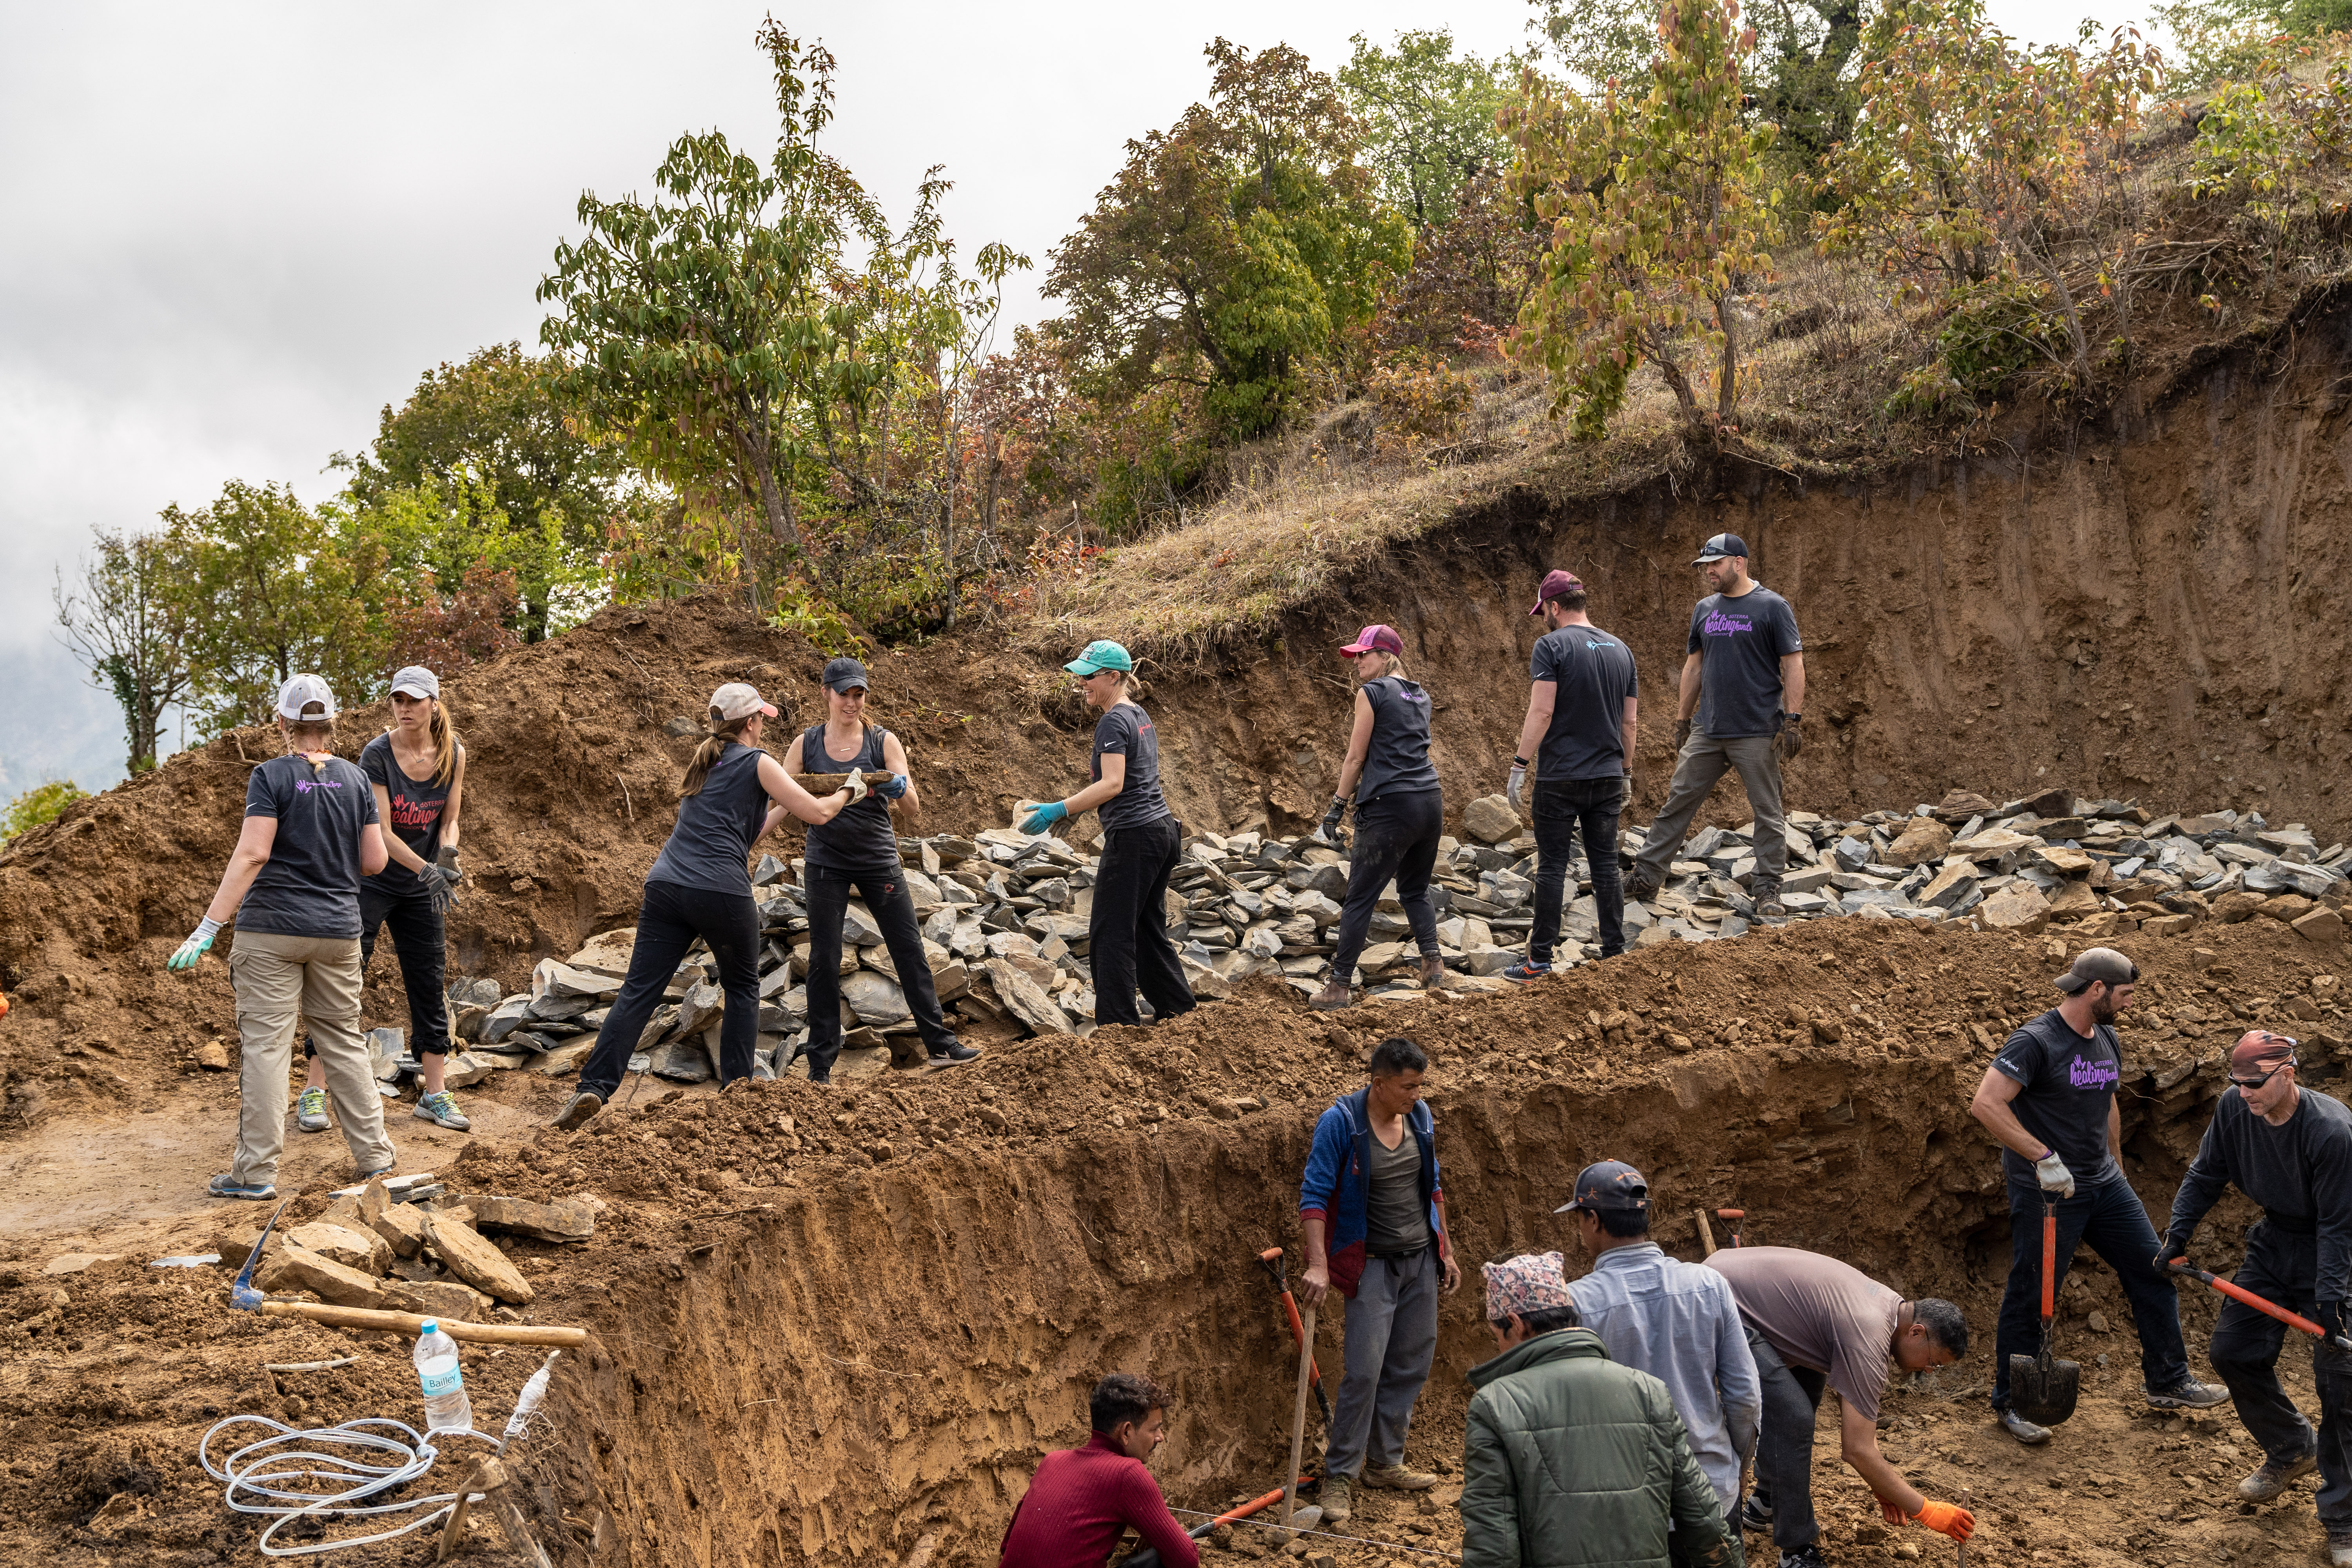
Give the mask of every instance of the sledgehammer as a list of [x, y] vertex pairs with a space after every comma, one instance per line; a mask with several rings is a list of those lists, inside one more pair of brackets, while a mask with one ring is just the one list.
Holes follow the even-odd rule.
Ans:
[[[1270, 1275], [1285, 1308], [1295, 1347], [1304, 1342], [1301, 1319], [1293, 1295], [1285, 1279], [1285, 1250], [1279, 1247], [1266, 1248], [1257, 1258]], [[1320, 1384], [1319, 1366], [1309, 1362], [1309, 1380], [1327, 1429], [1332, 1420], [1328, 1397]]]

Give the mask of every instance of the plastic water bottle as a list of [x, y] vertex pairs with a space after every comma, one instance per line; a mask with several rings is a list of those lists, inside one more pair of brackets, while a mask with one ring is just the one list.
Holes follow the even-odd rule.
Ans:
[[551, 1352], [545, 1363], [528, 1379], [504, 1430], [500, 1451], [526, 1433], [530, 1420], [542, 1402], [549, 1384], [553, 1362], [561, 1351]]
[[471, 1425], [470, 1401], [464, 1388], [456, 1342], [441, 1331], [436, 1321], [425, 1321], [412, 1356], [420, 1379], [426, 1413], [428, 1432], [470, 1430]]

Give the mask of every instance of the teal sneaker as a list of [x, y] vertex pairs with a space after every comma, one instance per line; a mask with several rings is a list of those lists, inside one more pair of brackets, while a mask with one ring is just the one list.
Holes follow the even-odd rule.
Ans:
[[436, 1093], [421, 1095], [415, 1107], [414, 1115], [445, 1128], [462, 1131], [470, 1130], [470, 1121], [458, 1110], [453, 1095], [446, 1089]]
[[330, 1126], [327, 1111], [327, 1097], [324, 1089], [305, 1088], [300, 1093], [296, 1103], [296, 1124], [299, 1131], [310, 1133], [326, 1131]]
[[206, 1187], [208, 1195], [253, 1201], [269, 1201], [278, 1195], [274, 1184], [240, 1183], [230, 1173], [213, 1177]]

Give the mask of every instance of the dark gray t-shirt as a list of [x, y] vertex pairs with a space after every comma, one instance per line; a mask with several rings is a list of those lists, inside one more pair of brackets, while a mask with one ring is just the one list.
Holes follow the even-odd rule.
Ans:
[[1686, 651], [1702, 655], [1701, 700], [1695, 720], [1697, 731], [1717, 739], [1771, 735], [1779, 731], [1783, 692], [1778, 660], [1783, 656], [1801, 651], [1801, 642], [1792, 610], [1782, 597], [1759, 584], [1739, 597], [1713, 595], [1696, 604], [1690, 625]]
[[1407, 1126], [1396, 1150], [1386, 1149], [1376, 1136], [1370, 1138], [1370, 1162], [1366, 1251], [1371, 1257], [1413, 1255], [1428, 1247], [1432, 1238], [1419, 1189], [1420, 1152], [1411, 1126]]
[[751, 897], [748, 856], [766, 815], [767, 798], [757, 775], [763, 750], [730, 742], [697, 793], [681, 800], [675, 827], [648, 873], [647, 881], [664, 881], [715, 892]]
[[1157, 732], [1149, 716], [1138, 705], [1123, 701], [1113, 706], [1098, 721], [1094, 733], [1091, 771], [1095, 783], [1102, 778], [1102, 756], [1118, 754], [1126, 758], [1122, 791], [1098, 808], [1099, 824], [1105, 832], [1139, 826], [1171, 816], [1160, 786]]
[[1385, 676], [1366, 683], [1362, 689], [1374, 716], [1364, 767], [1354, 797], [1360, 806], [1385, 795], [1423, 793], [1440, 790], [1439, 780], [1429, 756], [1431, 702], [1423, 688], [1400, 677]]
[[1634, 658], [1622, 642], [1596, 626], [1571, 624], [1538, 638], [1530, 663], [1530, 680], [1555, 683], [1553, 712], [1536, 760], [1538, 781], [1577, 781], [1622, 776], [1627, 771], [1622, 742], [1623, 703], [1637, 694], [1638, 678]]
[[348, 761], [331, 757], [317, 768], [305, 757], [289, 755], [256, 766], [249, 779], [245, 816], [275, 818], [278, 824], [269, 858], [257, 877], [235, 919], [238, 930], [300, 937], [356, 939], [362, 934], [358, 896], [361, 879], [360, 837], [364, 826], [381, 822], [366, 774]]
[[2352, 1293], [2352, 1111], [2333, 1097], [2299, 1086], [2296, 1108], [2284, 1126], [2273, 1127], [2250, 1110], [2237, 1089], [2225, 1089], [2175, 1200], [2168, 1229], [2185, 1238], [2232, 1183], [2264, 1211], [2277, 1227], [2295, 1236], [2316, 1235], [2317, 1281], [2309, 1300], [2344, 1300]]
[[[805, 858], [808, 866], [850, 872], [897, 872], [901, 867], [897, 837], [886, 800], [877, 793], [847, 806], [830, 823], [807, 827]], [[803, 734], [803, 765], [805, 772], [824, 773], [884, 770], [884, 743], [887, 731], [867, 725], [862, 745], [848, 758], [836, 758], [826, 750], [824, 723], [810, 726]]]
[[[2108, 1123], [2119, 1078], [2119, 1048], [2114, 1030], [2098, 1025], [2089, 1039], [2076, 1033], [2055, 1008], [2030, 1020], [2011, 1034], [1993, 1060], [1995, 1068], [2022, 1087], [2011, 1106], [2023, 1128], [2060, 1155], [2081, 1187], [2117, 1179], [2122, 1175], [2108, 1147]], [[2011, 1189], [2039, 1191], [2032, 1162], [2004, 1147], [2003, 1170]]]
[[[423, 860], [431, 865], [440, 846], [442, 820], [451, 786], [428, 778], [422, 783], [408, 776], [399, 764], [388, 735], [378, 734], [363, 747], [358, 764], [373, 784], [384, 786], [390, 806], [389, 830]], [[416, 895], [425, 891], [424, 879], [404, 867], [389, 861], [373, 880], [381, 891]]]

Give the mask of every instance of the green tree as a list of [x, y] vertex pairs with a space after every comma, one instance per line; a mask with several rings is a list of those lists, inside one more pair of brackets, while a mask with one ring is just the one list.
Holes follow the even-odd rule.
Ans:
[[[618, 442], [593, 442], [582, 435], [558, 402], [550, 362], [526, 354], [518, 342], [480, 348], [460, 364], [445, 363], [426, 373], [401, 408], [383, 407], [373, 447], [354, 458], [338, 452], [331, 462], [350, 471], [349, 494], [362, 510], [389, 505], [396, 495], [433, 484], [445, 493], [458, 487], [486, 487], [492, 505], [524, 531], [552, 518], [554, 547], [543, 562], [500, 563], [516, 574], [520, 595], [518, 629], [524, 641], [538, 641], [568, 620], [557, 600], [593, 582], [609, 518], [629, 503], [633, 475]], [[455, 584], [472, 562], [442, 563], [442, 580]]]
[[1510, 163], [1511, 146], [1496, 127], [1496, 115], [1510, 96], [1511, 61], [1486, 62], [1469, 53], [1456, 56], [1449, 30], [1401, 32], [1391, 49], [1374, 45], [1360, 33], [1351, 37], [1354, 54], [1336, 76], [1350, 111], [1364, 128], [1362, 156], [1376, 175], [1382, 198], [1407, 216], [1419, 233], [1450, 223], [1464, 185], [1481, 175], [1498, 172]]
[[1385, 287], [1410, 265], [1411, 234], [1405, 218], [1378, 199], [1374, 174], [1357, 158], [1363, 132], [1336, 84], [1297, 51], [1279, 45], [1255, 55], [1220, 37], [1204, 51], [1213, 68], [1211, 99], [1188, 110], [1172, 129], [1128, 142], [1129, 160], [1078, 226], [1055, 251], [1045, 292], [1071, 307], [1063, 331], [1108, 398], [1119, 402], [1173, 383], [1202, 387], [1208, 414], [1229, 438], [1271, 427], [1290, 407], [1307, 366], [1339, 354], [1348, 337], [1369, 324]]
[[1759, 11], [1759, 61], [1748, 74], [1755, 84], [1756, 115], [1778, 127], [1776, 149], [1805, 184], [1816, 176], [1822, 160], [1852, 133], [1860, 101], [1852, 69], [1861, 42], [1867, 7], [1862, 0], [1811, 0], [1801, 6], [1779, 0], [1776, 5]]
[[124, 715], [128, 771], [135, 776], [156, 766], [166, 710], [188, 694], [191, 678], [189, 565], [182, 542], [171, 532], [134, 534], [100, 528], [93, 554], [84, 560], [77, 581], [69, 589], [60, 571], [52, 593], [65, 641], [100, 686], [111, 694]]
[[1740, 390], [1741, 347], [1734, 302], [1745, 279], [1763, 274], [1762, 229], [1780, 193], [1763, 189], [1763, 161], [1775, 129], [1747, 123], [1741, 62], [1754, 48], [1754, 33], [1737, 30], [1737, 0], [1667, 0], [1660, 14], [1661, 50], [1649, 68], [1647, 91], [1637, 98], [1612, 87], [1598, 103], [1559, 91], [1528, 72], [1525, 98], [1507, 116], [1518, 150], [1510, 185], [1550, 228], [1539, 281], [1520, 314], [1517, 351], [1543, 365], [1555, 381], [1555, 408], [1574, 405], [1577, 434], [1596, 439], [1622, 402], [1629, 377], [1644, 359], [1656, 364], [1691, 431], [1720, 435], [1734, 415]]
[[1612, 80], [1625, 85], [1643, 75], [1657, 48], [1656, 10], [1645, 0], [1528, 0], [1537, 11], [1528, 28], [1548, 43], [1573, 85], [1593, 96], [1604, 91]]
[[46, 782], [16, 796], [0, 810], [0, 846], [29, 829], [55, 821], [70, 803], [86, 795], [71, 780]]

